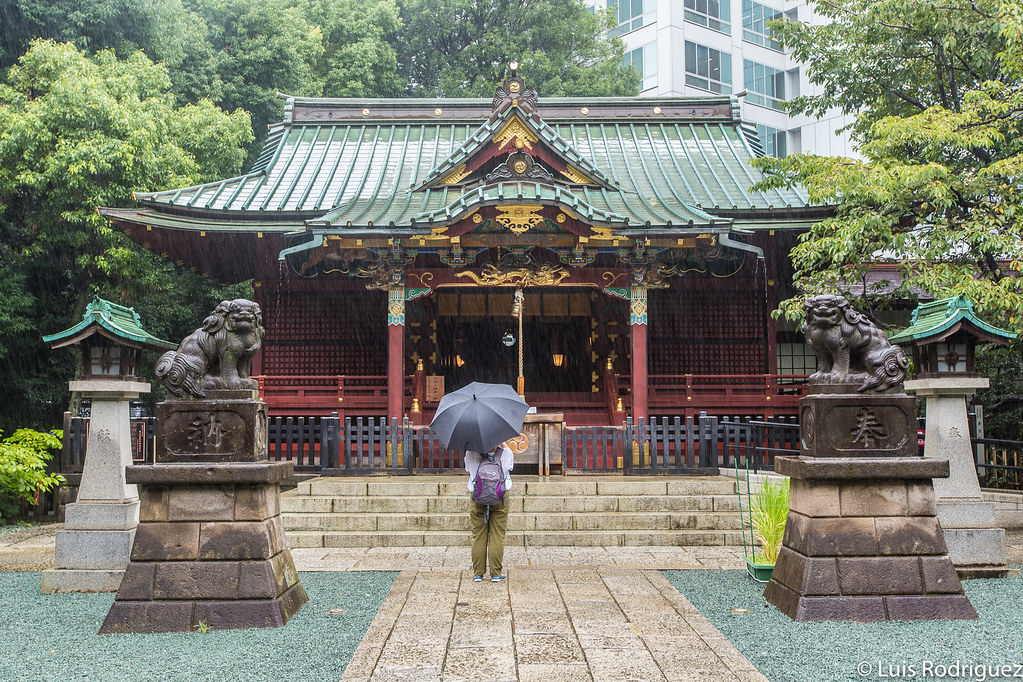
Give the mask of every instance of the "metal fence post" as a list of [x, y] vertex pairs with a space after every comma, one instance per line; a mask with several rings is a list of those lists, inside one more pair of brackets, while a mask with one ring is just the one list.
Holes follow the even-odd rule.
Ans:
[[700, 448], [700, 466], [704, 468], [718, 467], [717, 449], [718, 421], [716, 416], [708, 416], [706, 412], [701, 412], [699, 416]]
[[404, 459], [404, 464], [408, 474], [414, 473], [415, 463], [413, 440], [413, 430], [411, 420], [405, 417], [402, 423], [401, 436], [402, 448]]
[[[632, 416], [626, 418], [624, 426], [623, 453], [618, 458], [617, 467], [626, 471], [631, 470], [633, 465], [633, 456], [634, 432]], [[642, 424], [642, 418], [640, 418], [640, 424]]]

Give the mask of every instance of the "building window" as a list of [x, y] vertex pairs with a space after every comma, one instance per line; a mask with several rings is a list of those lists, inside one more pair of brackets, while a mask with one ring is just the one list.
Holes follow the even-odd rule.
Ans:
[[686, 84], [695, 87], [717, 93], [731, 94], [731, 57], [729, 53], [723, 52], [685, 40], [685, 56]]
[[684, 16], [685, 20], [694, 23], [725, 33], [730, 33], [730, 0], [685, 0], [684, 4], [685, 8]]
[[623, 60], [623, 66], [633, 65], [639, 73], [641, 78], [640, 90], [643, 91], [657, 86], [657, 68], [656, 43], [650, 43], [641, 47], [626, 53]]
[[758, 138], [766, 156], [780, 158], [784, 158], [787, 154], [786, 138], [787, 134], [785, 130], [781, 130], [757, 123], [756, 128]]
[[769, 21], [782, 19], [782, 12], [750, 0], [743, 0], [743, 39], [749, 42], [780, 51], [782, 50], [782, 44], [772, 38], [772, 30], [766, 25]]
[[748, 102], [782, 111], [783, 109], [782, 103], [785, 99], [785, 72], [771, 67], [748, 60], [744, 60], [744, 85], [748, 92], [746, 98]]
[[817, 356], [809, 345], [794, 338], [795, 334], [784, 334], [780, 333], [777, 347], [778, 375], [806, 375], [813, 374], [817, 368]]
[[654, 0], [608, 0], [608, 9], [615, 10], [618, 20], [618, 26], [608, 33], [613, 37], [623, 35], [653, 22], [654, 18]]

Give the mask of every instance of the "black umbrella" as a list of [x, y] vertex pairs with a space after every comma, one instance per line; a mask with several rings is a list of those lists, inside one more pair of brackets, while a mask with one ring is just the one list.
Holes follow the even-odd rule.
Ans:
[[431, 426], [446, 449], [458, 451], [471, 450], [482, 453], [487, 452], [502, 442], [520, 434], [524, 418], [529, 407], [510, 385], [474, 382], [466, 386], [443, 396], [432, 421]]

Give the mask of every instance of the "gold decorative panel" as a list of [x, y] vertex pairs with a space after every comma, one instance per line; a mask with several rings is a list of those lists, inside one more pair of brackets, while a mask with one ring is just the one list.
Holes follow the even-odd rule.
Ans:
[[579, 184], [594, 184], [593, 181], [583, 174], [577, 169], [570, 165], [567, 165], [564, 171], [564, 173], [571, 182]]
[[522, 142], [522, 146], [531, 151], [532, 151], [532, 144], [538, 142], [538, 138], [517, 118], [513, 117], [493, 138], [494, 143], [498, 144], [499, 150], [503, 149], [508, 143], [514, 140]]
[[441, 180], [441, 184], [456, 184], [469, 175], [469, 174], [466, 170], [465, 164], [462, 164]]
[[543, 223], [543, 218], [539, 213], [543, 206], [538, 205], [505, 205], [498, 207], [499, 214], [494, 219], [497, 223], [516, 233], [521, 233]]

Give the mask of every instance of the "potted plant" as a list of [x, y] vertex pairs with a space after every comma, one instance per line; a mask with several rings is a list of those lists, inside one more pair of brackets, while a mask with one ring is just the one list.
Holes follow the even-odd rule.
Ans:
[[756, 492], [751, 495], [749, 505], [750, 523], [754, 540], [760, 543], [760, 549], [758, 553], [755, 542], [746, 558], [748, 572], [756, 581], [767, 582], [770, 578], [782, 543], [789, 506], [789, 479], [785, 478], [777, 482], [765, 476]]

